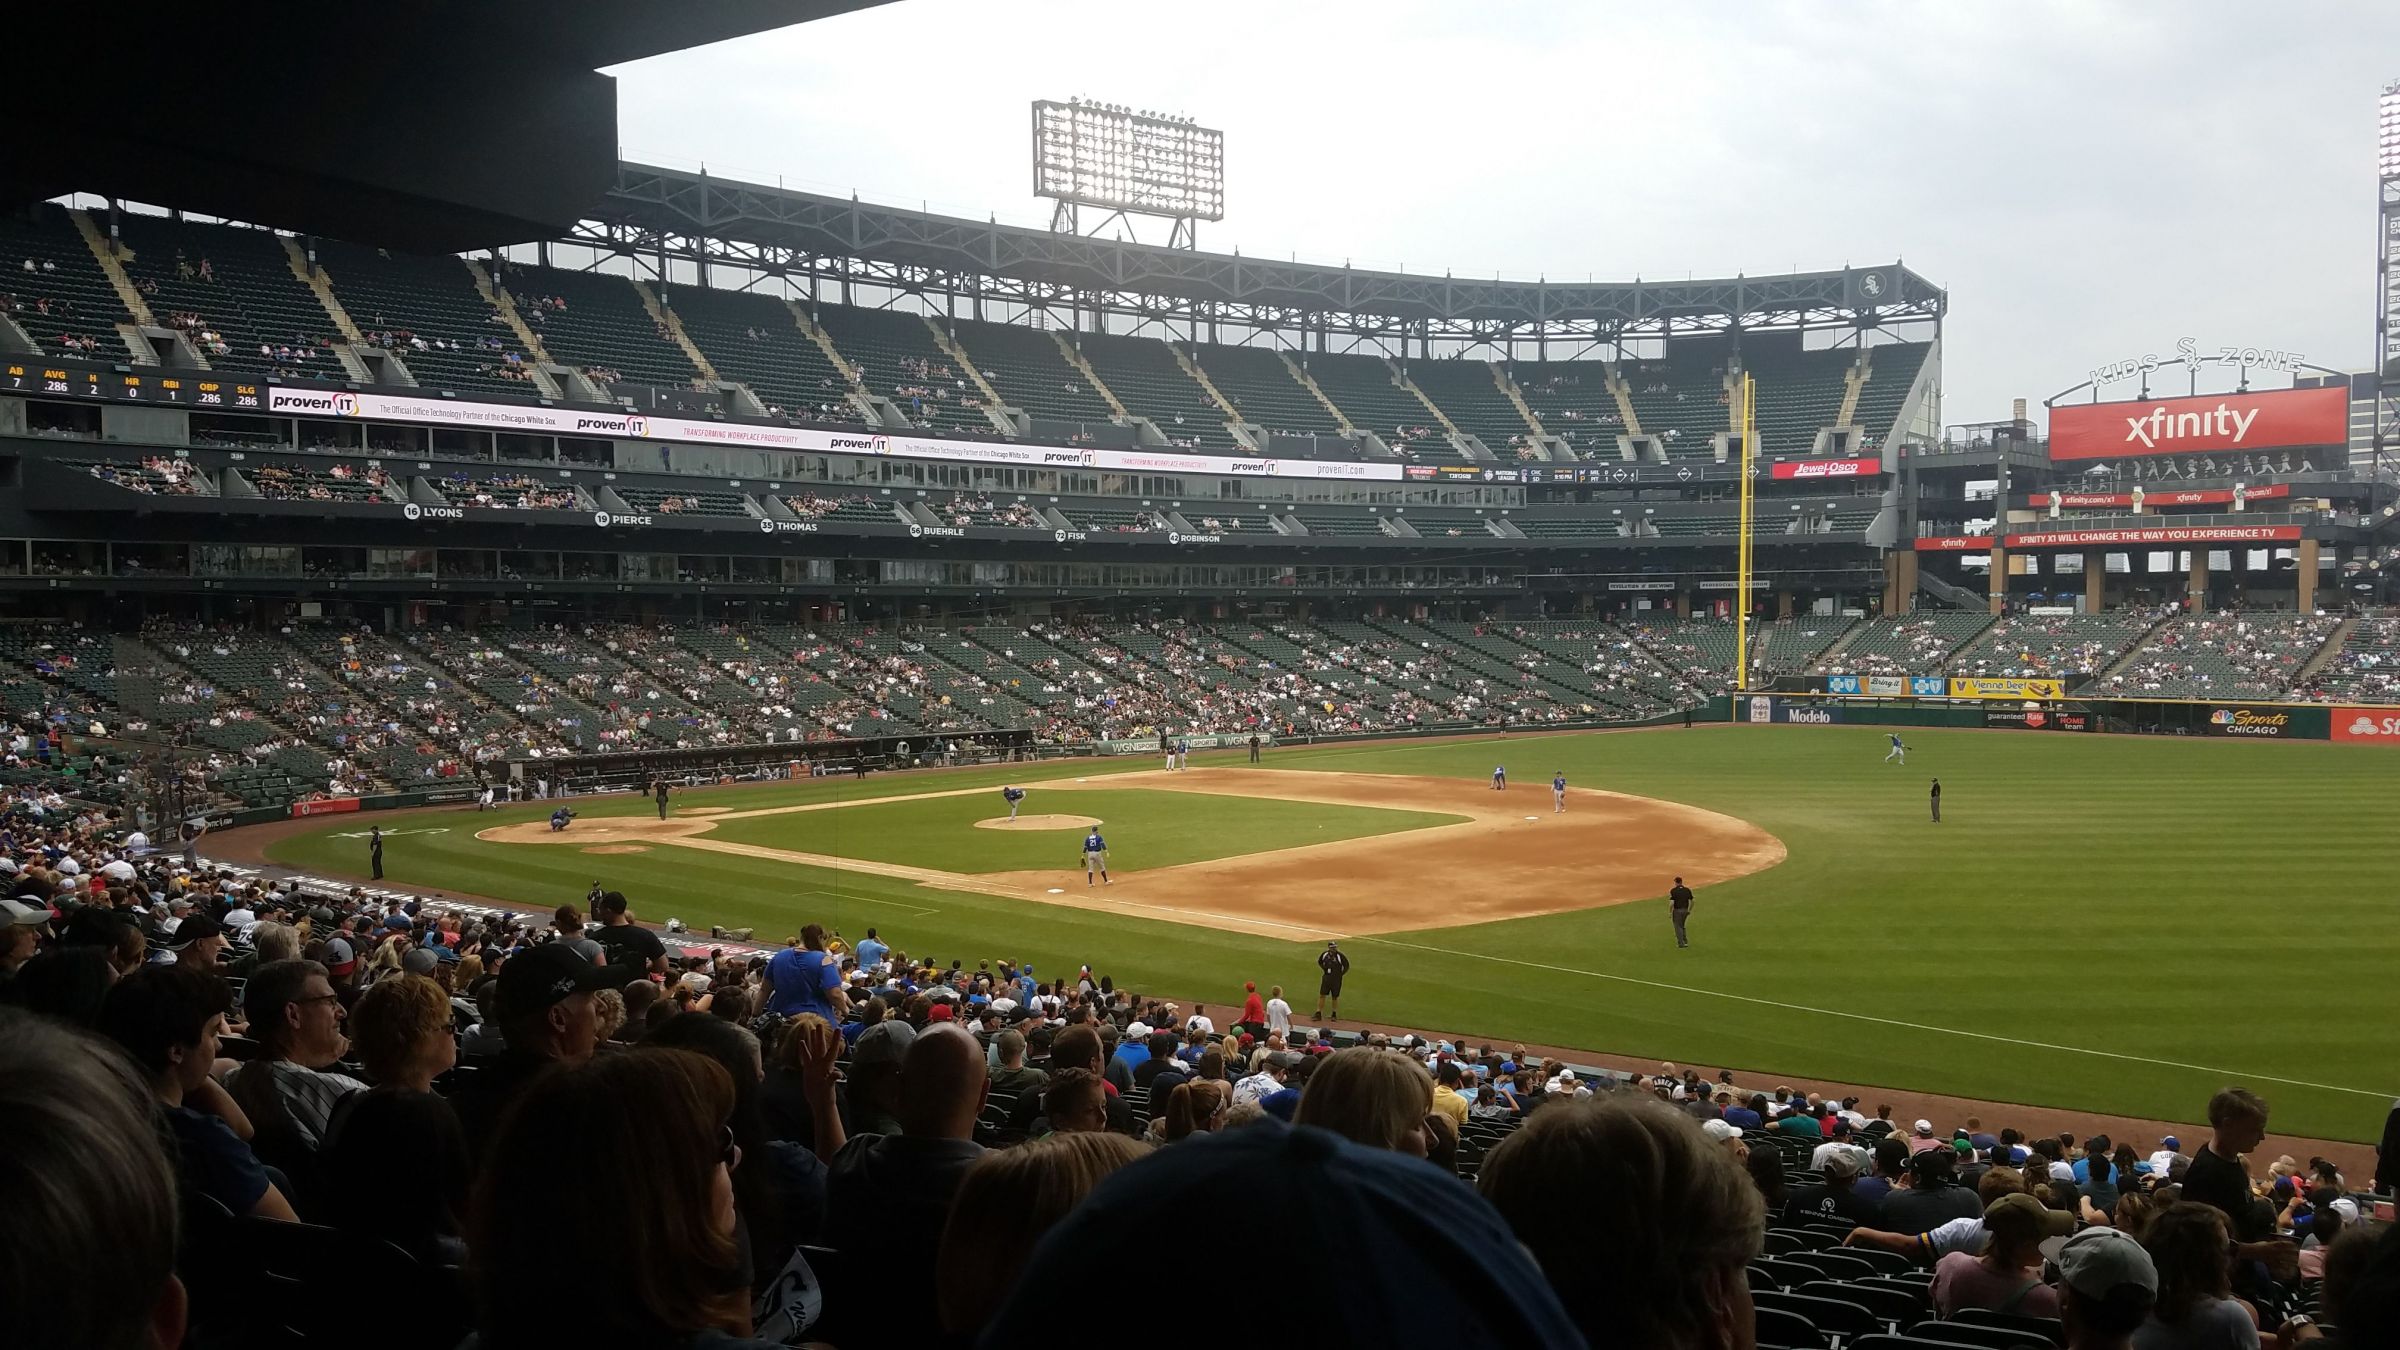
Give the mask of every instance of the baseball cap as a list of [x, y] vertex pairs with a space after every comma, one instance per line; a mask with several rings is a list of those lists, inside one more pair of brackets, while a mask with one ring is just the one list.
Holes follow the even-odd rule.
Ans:
[[1930, 1137], [1933, 1131], [1933, 1127], [1930, 1121], [1925, 1119], [1917, 1119], [1912, 1127], [1916, 1135]]
[[1721, 1119], [1712, 1119], [1702, 1122], [1701, 1127], [1704, 1134], [1713, 1141], [1721, 1142], [1740, 1137], [1741, 1133], [1740, 1129], [1731, 1123]]
[[431, 975], [438, 968], [439, 958], [432, 950], [421, 947], [410, 949], [402, 958], [402, 967], [407, 973], [421, 975]]
[[345, 976], [355, 972], [355, 953], [349, 941], [336, 935], [326, 941], [324, 960], [330, 975]]
[[2021, 1236], [2059, 1237], [2073, 1233], [2078, 1222], [2074, 1215], [2050, 1208], [2030, 1194], [2015, 1192], [1995, 1198], [1985, 1210], [1983, 1223], [1994, 1233]]
[[[506, 960], [497, 977], [497, 1007], [504, 1016], [519, 1016], [543, 1010], [574, 994], [624, 986], [628, 981], [624, 972], [593, 965], [568, 946], [554, 943], [528, 949]], [[403, 964], [425, 957], [439, 958], [426, 948], [410, 951]]]
[[1274, 1052], [1267, 1056], [1267, 1062], [1277, 1067], [1288, 1069], [1296, 1067], [1303, 1062], [1304, 1056], [1296, 1052], [1286, 1050]]
[[1136, 1040], [1145, 1039], [1152, 1034], [1152, 1029], [1145, 1023], [1137, 1020], [1129, 1024], [1125, 1030], [1125, 1037], [1129, 1040]]
[[48, 922], [51, 917], [47, 909], [12, 899], [0, 901], [0, 926], [39, 926]]
[[2093, 1227], [2066, 1239], [2052, 1255], [2066, 1284], [2085, 1297], [2103, 1300], [2115, 1289], [2129, 1284], [2155, 1296], [2159, 1288], [2158, 1272], [2149, 1254], [2138, 1241], [2117, 1228]]
[[1819, 1170], [1829, 1177], [1840, 1177], [1855, 1178], [1863, 1173], [1864, 1161], [1860, 1153], [1853, 1149], [1844, 1148], [1827, 1154]]
[[927, 1011], [928, 1022], [953, 1021], [955, 1016], [952, 1005], [946, 1002], [934, 1002]]
[[[1537, 1265], [1494, 1208], [1449, 1176], [1415, 1158], [1351, 1143], [1321, 1129], [1303, 1126], [1204, 1132], [1110, 1175], [1038, 1244], [1027, 1268], [1043, 1269], [1094, 1250], [1125, 1249], [1170, 1225], [1194, 1250], [1222, 1249], [1272, 1230], [1339, 1277], [1318, 1280], [1309, 1297], [1279, 1303], [1277, 1340], [1289, 1344], [1580, 1345], [1582, 1338]], [[1021, 1281], [984, 1334], [988, 1345], [1031, 1344], [1057, 1325], [1057, 1300], [1041, 1281]], [[1163, 1344], [1196, 1344], [1202, 1332], [1178, 1327]]]
[[2179, 1148], [2179, 1141], [2175, 1135], [2163, 1136], [2160, 1142], [2163, 1149], [2172, 1150]]
[[172, 937], [166, 944], [169, 950], [179, 952], [196, 942], [211, 937], [221, 937], [225, 935], [223, 925], [209, 915], [194, 913], [181, 920]]
[[905, 1021], [887, 1019], [865, 1029], [859, 1036], [852, 1053], [851, 1066], [853, 1070], [881, 1066], [898, 1066], [917, 1035], [916, 1029]]

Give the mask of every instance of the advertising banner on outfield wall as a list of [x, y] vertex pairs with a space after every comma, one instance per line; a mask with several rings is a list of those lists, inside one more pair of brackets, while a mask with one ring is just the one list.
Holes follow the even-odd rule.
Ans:
[[[1187, 743], [1194, 750], [1218, 749], [1247, 747], [1250, 732], [1196, 734], [1168, 739]], [[1159, 737], [1150, 737], [1095, 741], [1094, 746], [1099, 753], [1112, 755], [1131, 754], [1155, 754], [1161, 752]], [[1275, 743], [1273, 738], [1261, 732], [1261, 747], [1272, 747]]]
[[2024, 700], [2054, 700], [2064, 697], [2063, 682], [2057, 679], [2037, 678], [1949, 678], [1948, 696], [1954, 698]]
[[734, 446], [753, 449], [1127, 472], [1349, 480], [1400, 480], [1402, 465], [1335, 461], [1269, 459], [950, 440], [919, 436], [685, 419], [636, 413], [403, 396], [364, 392], [276, 386], [268, 390], [266, 412], [273, 415], [397, 421], [597, 439], [630, 439]]
[[2376, 744], [2400, 749], [2400, 708], [2338, 706], [2331, 709], [2331, 739], [2338, 742]]
[[2202, 729], [2205, 735], [2262, 739], [2289, 739], [2297, 734], [2292, 711], [2288, 708], [2229, 705], [2211, 708]]
[[304, 817], [355, 812], [361, 809], [360, 800], [354, 797], [338, 797], [300, 800], [289, 803], [289, 816], [294, 817]]
[[2349, 390], [2338, 384], [2331, 387], [2214, 395], [2133, 402], [2061, 405], [2049, 409], [2050, 456], [2053, 461], [2077, 461], [2163, 454], [2192, 454], [2347, 444], [2349, 437]]
[[2087, 713], [2035, 708], [1988, 708], [1984, 713], [1986, 727], [2081, 732], [2093, 730], [2092, 720]]
[[1825, 702], [1777, 700], [1774, 709], [1774, 721], [1781, 723], [1800, 725], [1832, 725], [1844, 722], [1843, 709], [1838, 705]]

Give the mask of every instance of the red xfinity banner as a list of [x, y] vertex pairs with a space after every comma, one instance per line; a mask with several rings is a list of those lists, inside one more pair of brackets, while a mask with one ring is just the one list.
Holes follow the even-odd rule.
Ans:
[[1770, 477], [1775, 480], [1811, 480], [1879, 476], [1883, 471], [1882, 460], [1875, 458], [1841, 458], [1775, 462], [1771, 465]]
[[1916, 551], [1960, 552], [1988, 552], [1996, 542], [1989, 536], [1928, 536], [1916, 538], [1913, 543]]
[[2290, 542], [2300, 539], [2303, 531], [2297, 526], [2219, 526], [2211, 527], [2166, 527], [2142, 529], [2105, 529], [2016, 534], [2006, 537], [2007, 548], [2118, 546]]
[[[2144, 506], [2153, 508], [2175, 506], [2216, 505], [2288, 498], [2291, 494], [2290, 484], [2275, 484], [2243, 489], [2238, 495], [2234, 490], [2146, 491], [2138, 496], [2132, 493], [2059, 492], [2056, 504], [2064, 509]], [[2044, 509], [2052, 504], [2052, 493], [2033, 493], [2025, 504], [2035, 509]]]
[[2337, 386], [2258, 393], [2213, 395], [2129, 403], [2063, 405], [2050, 409], [2050, 456], [2055, 462], [2143, 455], [2258, 450], [2286, 447], [2345, 444], [2348, 439], [2349, 397], [2347, 389]]

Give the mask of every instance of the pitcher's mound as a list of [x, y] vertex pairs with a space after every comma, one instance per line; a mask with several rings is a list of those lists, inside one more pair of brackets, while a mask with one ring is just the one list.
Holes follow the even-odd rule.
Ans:
[[977, 828], [1001, 830], [1077, 830], [1102, 825], [1100, 820], [1089, 816], [1065, 814], [1024, 814], [1012, 820], [1004, 816], [981, 820], [975, 823]]
[[650, 851], [649, 845], [633, 844], [604, 844], [582, 848], [580, 851], [586, 854], [605, 855], [646, 853]]

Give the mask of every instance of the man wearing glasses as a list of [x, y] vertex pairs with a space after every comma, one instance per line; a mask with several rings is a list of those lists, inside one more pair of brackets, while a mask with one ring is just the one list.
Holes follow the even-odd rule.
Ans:
[[323, 1144], [330, 1121], [344, 1096], [365, 1089], [364, 1082], [329, 1070], [349, 1048], [342, 1026], [346, 1015], [324, 965], [310, 960], [283, 960], [260, 965], [243, 989], [243, 1005], [252, 1036], [262, 1053], [235, 1073], [227, 1086], [255, 1129], [254, 1150], [273, 1166], [295, 1153], [312, 1154]]

